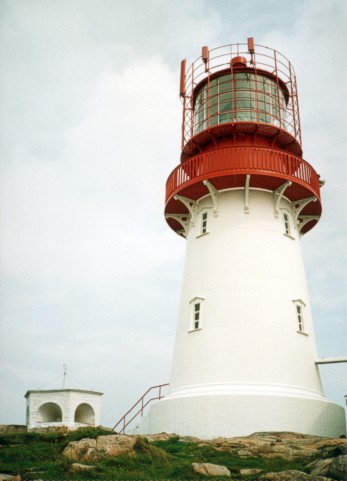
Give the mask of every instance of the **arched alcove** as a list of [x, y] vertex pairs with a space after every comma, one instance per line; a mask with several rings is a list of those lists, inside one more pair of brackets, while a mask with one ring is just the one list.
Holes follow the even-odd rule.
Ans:
[[76, 408], [74, 420], [75, 422], [80, 423], [94, 425], [95, 423], [95, 414], [93, 409], [90, 405], [86, 403], [82, 403]]
[[38, 418], [38, 422], [62, 422], [62, 411], [59, 405], [55, 403], [51, 402], [47, 402], [47, 403], [42, 404], [38, 410], [39, 415]]

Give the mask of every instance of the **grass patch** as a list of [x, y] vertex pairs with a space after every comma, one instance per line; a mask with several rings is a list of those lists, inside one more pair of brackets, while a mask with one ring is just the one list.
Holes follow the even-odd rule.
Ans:
[[146, 438], [139, 437], [134, 447], [134, 453], [121, 455], [117, 457], [104, 459], [94, 463], [95, 469], [89, 472], [71, 473], [71, 461], [62, 456], [62, 452], [69, 442], [76, 441], [87, 437], [94, 439], [101, 435], [110, 435], [110, 431], [99, 428], [85, 428], [65, 433], [5, 433], [0, 436], [0, 472], [11, 474], [20, 474], [22, 479], [31, 480], [35, 479], [48, 480], [120, 480], [124, 481], [167, 480], [173, 481], [184, 480], [205, 480], [214, 479], [193, 473], [192, 462], [206, 462], [225, 466], [230, 470], [233, 479], [244, 480], [254, 480], [254, 476], [239, 476], [240, 469], [247, 468], [260, 468], [263, 472], [293, 469], [304, 471], [304, 467], [310, 460], [306, 459], [301, 461], [286, 461], [280, 458], [245, 458], [232, 455], [226, 451], [220, 450], [208, 445], [202, 445], [192, 442], [182, 442], [177, 436], [164, 441], [148, 442]]
[[43, 473], [39, 478], [46, 479], [51, 479], [59, 477], [65, 480], [64, 476], [70, 468], [71, 462], [62, 456], [62, 452], [69, 442], [79, 440], [86, 437], [95, 438], [100, 435], [111, 434], [107, 430], [99, 428], [82, 428], [75, 431], [71, 431], [67, 433], [38, 433], [34, 432], [22, 433], [4, 433], [0, 435], [0, 472], [12, 474], [12, 473], [24, 475], [26, 480], [35, 479], [35, 472]]

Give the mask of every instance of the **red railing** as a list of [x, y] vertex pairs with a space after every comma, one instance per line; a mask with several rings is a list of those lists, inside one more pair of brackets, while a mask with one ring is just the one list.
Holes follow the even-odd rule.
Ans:
[[[127, 411], [115, 425], [112, 430], [115, 431], [118, 426], [121, 425], [121, 429], [117, 431], [120, 434], [124, 434], [127, 426], [140, 414], [143, 416], [144, 410], [148, 404], [152, 401], [161, 399], [165, 397], [162, 393], [162, 388], [169, 386], [169, 382], [165, 384], [163, 384], [150, 387], [136, 403]], [[151, 392], [157, 389], [158, 391], [158, 395], [154, 397], [150, 397], [149, 399], [145, 399], [147, 395]], [[131, 416], [130, 419], [127, 417]]]
[[[215, 104], [219, 96], [218, 92], [212, 93], [210, 86], [211, 81], [218, 72], [225, 72], [229, 71], [231, 104], [235, 105], [236, 110], [229, 113], [238, 122], [237, 95], [238, 89], [235, 85], [236, 80], [233, 75], [233, 68], [232, 59], [241, 56], [246, 60], [247, 68], [252, 70], [254, 74], [268, 72], [277, 84], [277, 93], [267, 95], [268, 100], [273, 97], [272, 103], [277, 104], [277, 113], [272, 113], [270, 119], [266, 123], [277, 125], [291, 134], [296, 141], [301, 145], [301, 133], [297, 89], [295, 72], [289, 60], [279, 52], [262, 45], [254, 45], [254, 51], [249, 51], [247, 43], [237, 43], [206, 50], [208, 58], [199, 57], [192, 63], [184, 73], [184, 86], [181, 93], [183, 101], [182, 149], [196, 133], [209, 128], [217, 123], [225, 123], [218, 121], [218, 116], [213, 117], [211, 106]], [[197, 87], [202, 85], [206, 82], [206, 113], [204, 117], [204, 124], [200, 125], [196, 115], [196, 103]], [[251, 92], [254, 97], [253, 108], [244, 112], [255, 116], [254, 121], [259, 123], [265, 112], [257, 107], [260, 99], [264, 100], [264, 92], [258, 91], [256, 76], [253, 81], [255, 85]], [[282, 105], [280, 98], [280, 90], [286, 91], [286, 105]], [[220, 95], [225, 95], [224, 91]]]
[[175, 168], [168, 178], [166, 186], [166, 202], [184, 188], [203, 180], [211, 179], [228, 175], [247, 174], [255, 174], [277, 176], [286, 180], [290, 180], [305, 187], [320, 200], [320, 192], [319, 177], [311, 165], [301, 158], [286, 152], [264, 148], [250, 147], [232, 147], [230, 148], [219, 149], [199, 154], [185, 161]]

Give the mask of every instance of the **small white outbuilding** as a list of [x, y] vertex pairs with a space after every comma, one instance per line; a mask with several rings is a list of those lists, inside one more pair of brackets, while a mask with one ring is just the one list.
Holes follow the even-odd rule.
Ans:
[[26, 424], [28, 429], [65, 426], [71, 429], [88, 426], [96, 426], [100, 424], [100, 405], [101, 397], [103, 393], [89, 390], [69, 389], [57, 389], [55, 390], [30, 390], [24, 395], [27, 401], [26, 414]]

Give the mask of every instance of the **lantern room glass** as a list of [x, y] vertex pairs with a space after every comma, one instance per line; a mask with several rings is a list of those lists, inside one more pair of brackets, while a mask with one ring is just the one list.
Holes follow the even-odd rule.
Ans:
[[194, 135], [208, 128], [221, 124], [233, 122], [255, 122], [270, 124], [289, 130], [289, 126], [286, 127], [286, 100], [283, 91], [278, 86], [275, 80], [264, 75], [247, 72], [222, 75], [215, 78], [206, 83], [198, 92], [194, 104]]

